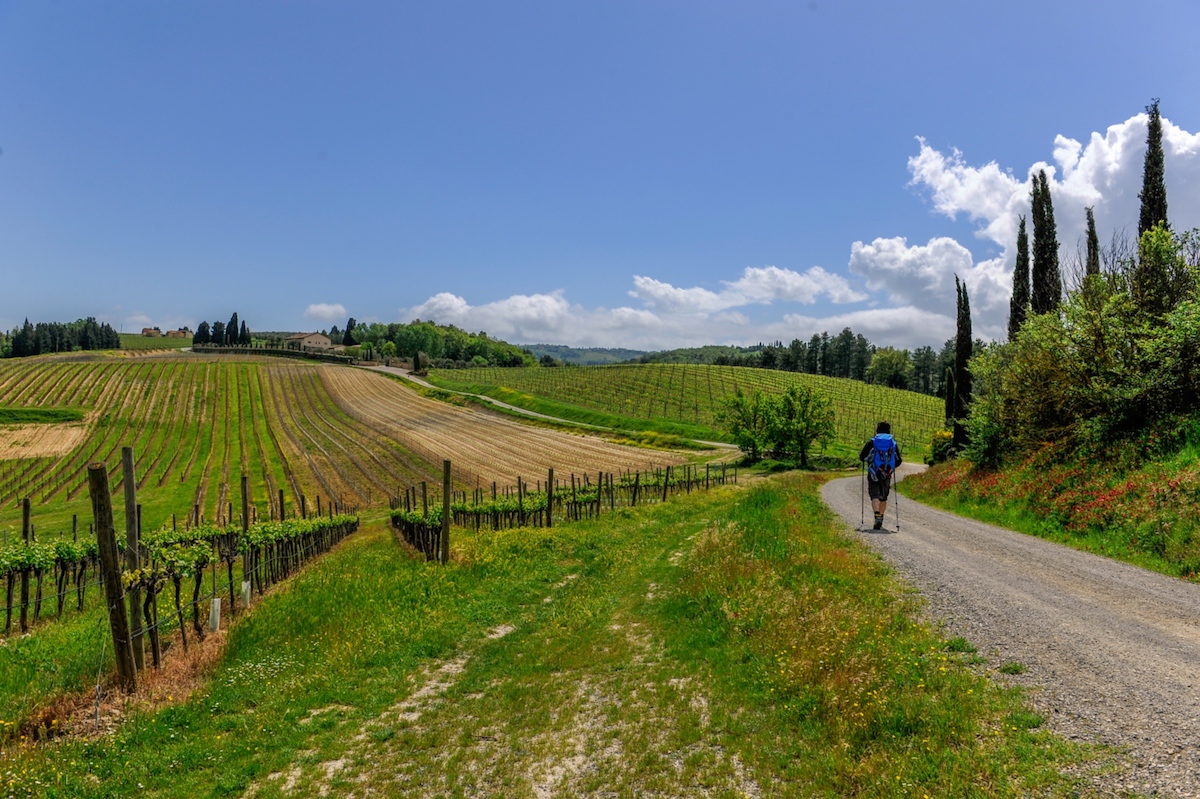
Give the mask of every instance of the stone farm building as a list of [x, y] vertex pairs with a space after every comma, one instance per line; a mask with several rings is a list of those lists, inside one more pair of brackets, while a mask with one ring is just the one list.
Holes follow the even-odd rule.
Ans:
[[329, 349], [333, 344], [327, 335], [315, 333], [299, 333], [288, 336], [285, 342], [285, 348], [290, 349], [302, 350], [309, 349]]

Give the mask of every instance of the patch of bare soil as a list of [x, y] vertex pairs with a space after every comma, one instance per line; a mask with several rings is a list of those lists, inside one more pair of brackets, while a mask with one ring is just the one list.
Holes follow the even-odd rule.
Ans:
[[437, 462], [448, 457], [455, 467], [507, 485], [517, 475], [544, 475], [550, 467], [559, 475], [577, 474], [672, 465], [683, 462], [684, 456], [675, 453], [640, 449], [616, 444], [596, 437], [572, 434], [525, 425], [496, 413], [454, 406], [425, 398], [391, 379], [365, 370], [322, 365], [319, 372], [330, 394], [345, 412], [419, 455]]
[[39, 424], [0, 426], [0, 460], [45, 457], [60, 457], [72, 451], [86, 436], [90, 427], [90, 422], [72, 422], [59, 424]]

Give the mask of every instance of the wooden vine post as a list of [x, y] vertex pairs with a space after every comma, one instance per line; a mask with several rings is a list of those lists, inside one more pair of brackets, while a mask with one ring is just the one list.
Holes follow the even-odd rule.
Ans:
[[242, 583], [243, 603], [248, 606], [250, 594], [251, 566], [251, 559], [250, 548], [248, 544], [248, 531], [250, 520], [248, 476], [244, 473], [241, 478], [242, 539], [243, 549], [243, 579]]
[[[138, 519], [137, 514], [136, 485], [134, 466], [134, 453], [132, 447], [122, 447], [122, 464], [125, 505], [126, 543], [125, 561], [127, 570], [134, 571], [140, 568]], [[139, 671], [144, 670], [144, 652], [141, 616], [142, 611], [141, 590], [135, 585], [128, 590], [130, 644], [135, 667]]]
[[554, 475], [554, 469], [550, 467], [548, 471], [547, 488], [546, 528], [552, 528], [552, 523], [553, 507], [555, 490]]
[[451, 460], [443, 460], [443, 508], [441, 524], [440, 560], [443, 564], [447, 564], [449, 560], [450, 548], [451, 491]]
[[[28, 631], [28, 613], [30, 586], [29, 582], [30, 571], [27, 567], [21, 570], [20, 624], [21, 632], [24, 633]], [[31, 543], [32, 535], [31, 512], [31, 503], [29, 498], [25, 497], [22, 502], [22, 534], [23, 542], [27, 547]]]
[[130, 632], [121, 583], [121, 571], [108, 480], [107, 467], [102, 463], [93, 463], [88, 465], [88, 480], [101, 566], [102, 578], [105, 586], [107, 606], [112, 634], [119, 684], [126, 692], [133, 692], [136, 687], [136, 667], [133, 655]]

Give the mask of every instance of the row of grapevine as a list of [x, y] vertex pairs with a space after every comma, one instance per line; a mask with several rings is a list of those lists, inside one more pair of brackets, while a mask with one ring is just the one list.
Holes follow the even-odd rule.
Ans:
[[[886, 418], [915, 455], [926, 449], [933, 432], [944, 428], [944, 405], [936, 398], [846, 379], [744, 367], [685, 364], [628, 364], [571, 368], [492, 368], [433, 372], [433, 378], [444, 387], [480, 389], [503, 388], [545, 399], [630, 419], [682, 422], [717, 429], [716, 414], [724, 400], [738, 390], [779, 394], [795, 383], [818, 389], [834, 402], [837, 415], [837, 443], [855, 448], [872, 433], [876, 422]], [[520, 405], [521, 400], [507, 395], [506, 400]]]
[[260, 594], [295, 572], [311, 559], [330, 550], [333, 546], [358, 529], [358, 516], [332, 514], [328, 516], [258, 523], [245, 528], [207, 525], [181, 530], [162, 529], [148, 535], [141, 541], [141, 568], [122, 572], [122, 582], [126, 589], [137, 588], [142, 592], [145, 629], [150, 641], [154, 665], [159, 666], [161, 653], [158, 596], [169, 584], [172, 588], [175, 613], [168, 620], [177, 624], [183, 647], [187, 648], [185, 613], [181, 597], [184, 580], [191, 580], [191, 597], [188, 602], [193, 630], [200, 639], [204, 634], [201, 620], [202, 590], [205, 577], [211, 575], [212, 595], [217, 593], [217, 569], [224, 567], [231, 612], [236, 612], [235, 565], [240, 559], [242, 565], [241, 578]]
[[[59, 455], [0, 459], [0, 528], [8, 509], [25, 496], [33, 499], [45, 524], [65, 525], [72, 516], [87, 513], [86, 466], [92, 462], [117, 463], [120, 448], [131, 444], [138, 454], [136, 466], [147, 515], [152, 525], [162, 524], [178, 507], [198, 508], [201, 517], [225, 522], [231, 491], [239, 473], [253, 475], [255, 515], [265, 518], [280, 516], [280, 495], [293, 508], [305, 493], [339, 497], [359, 506], [385, 500], [401, 484], [435, 477], [435, 463], [425, 455], [382, 439], [370, 426], [348, 415], [331, 399], [315, 366], [240, 358], [207, 359], [182, 356], [82, 363], [50, 358], [0, 365], [0, 405], [23, 407], [77, 407], [86, 413], [77, 445]], [[121, 487], [121, 472], [117, 466], [108, 473], [116, 490]], [[465, 475], [461, 486], [476, 476]]]
[[[141, 542], [140, 559], [149, 565], [127, 576], [127, 585], [142, 586], [155, 597], [166, 580], [174, 583], [176, 606], [180, 600], [180, 580], [190, 576], [196, 579], [193, 602], [198, 601], [203, 570], [209, 565], [225, 565], [230, 586], [233, 582], [233, 564], [240, 557], [246, 558], [248, 577], [260, 593], [290, 574], [312, 556], [328, 549], [356, 526], [356, 517], [336, 512], [331, 503], [328, 516], [252, 523], [244, 536], [241, 526], [203, 524], [178, 528], [167, 527], [144, 536]], [[62, 616], [73, 587], [75, 610], [83, 611], [88, 589], [98, 584], [98, 545], [91, 531], [80, 541], [77, 528], [69, 539], [63, 536], [46, 541], [28, 540], [0, 545], [0, 578], [6, 587], [5, 635], [11, 634], [15, 617], [22, 633], [42, 618], [48, 578], [57, 602], [56, 616]], [[118, 548], [124, 553], [125, 541], [118, 540]]]
[[[599, 516], [603, 510], [667, 500], [671, 494], [687, 493], [737, 481], [737, 468], [724, 463], [696, 466], [667, 467], [646, 471], [596, 472], [594, 482], [591, 474], [569, 476], [569, 480], [555, 478], [551, 469], [545, 483], [538, 481], [532, 489], [519, 477], [515, 486], [499, 491], [493, 482], [489, 498], [484, 489], [451, 493], [451, 522], [457, 526], [496, 530], [530, 526], [537, 527], [552, 525], [554, 519], [573, 521]], [[432, 560], [441, 549], [443, 504], [440, 498], [431, 502], [426, 484], [421, 484], [392, 499], [391, 524], [404, 540]]]

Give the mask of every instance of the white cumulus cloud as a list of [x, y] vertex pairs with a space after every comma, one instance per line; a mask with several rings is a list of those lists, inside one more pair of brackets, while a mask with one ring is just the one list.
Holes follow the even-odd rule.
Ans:
[[342, 320], [347, 319], [347, 312], [345, 306], [340, 303], [315, 303], [308, 306], [304, 312], [304, 317], [320, 322], [336, 322]]
[[738, 280], [722, 282], [725, 288], [718, 293], [701, 287], [680, 288], [653, 278], [639, 275], [634, 277], [634, 289], [628, 293], [660, 312], [673, 313], [711, 313], [754, 304], [769, 305], [777, 301], [813, 304], [823, 295], [836, 304], [864, 300], [867, 296], [853, 289], [844, 278], [815, 265], [803, 273], [774, 266], [746, 267]]

